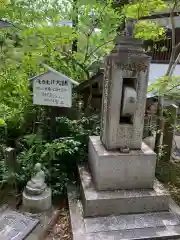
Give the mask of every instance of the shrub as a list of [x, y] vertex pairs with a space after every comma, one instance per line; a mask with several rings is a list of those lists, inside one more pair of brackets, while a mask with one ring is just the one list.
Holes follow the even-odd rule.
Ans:
[[58, 196], [64, 194], [66, 190], [66, 185], [68, 181], [74, 181], [76, 174], [76, 163], [78, 162], [87, 161], [87, 156], [88, 136], [90, 135], [99, 134], [99, 116], [93, 116], [88, 118], [84, 117], [78, 120], [70, 120], [65, 117], [57, 118], [56, 131], [57, 129], [57, 139], [50, 141], [44, 139], [43, 133], [32, 134], [24, 136], [20, 141], [20, 151], [17, 156], [18, 167], [16, 172], [10, 175], [8, 174], [6, 166], [3, 167], [0, 176], [1, 182], [4, 183], [12, 182], [16, 186], [18, 191], [22, 191], [25, 186], [27, 182], [31, 177], [33, 173], [34, 165], [38, 162], [42, 163], [45, 173], [46, 171], [47, 182], [52, 188], [53, 196]]

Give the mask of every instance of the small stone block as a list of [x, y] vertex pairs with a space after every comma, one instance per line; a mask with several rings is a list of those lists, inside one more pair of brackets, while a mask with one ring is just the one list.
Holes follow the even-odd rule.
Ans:
[[46, 211], [50, 209], [52, 205], [51, 201], [52, 197], [52, 192], [50, 188], [46, 188], [44, 192], [42, 194], [38, 195], [36, 195], [32, 196], [26, 193], [26, 191], [23, 192], [23, 206], [26, 211], [31, 212], [41, 212]]
[[86, 166], [78, 166], [79, 171], [81, 186], [81, 191], [84, 214], [85, 217], [104, 216], [113, 215], [139, 213], [143, 213], [161, 211], [169, 211], [169, 194], [167, 190], [165, 190], [163, 186], [156, 179], [154, 182], [154, 189], [146, 189], [138, 190], [140, 189], [130, 190], [125, 190], [103, 191], [97, 191], [94, 187], [91, 176], [90, 172]]
[[17, 166], [16, 156], [16, 152], [14, 148], [9, 147], [5, 149], [5, 160], [7, 167], [8, 165], [8, 170], [12, 171], [16, 171], [15, 170]]
[[127, 189], [132, 189], [153, 188], [155, 175], [156, 159], [156, 154], [144, 143], [142, 143], [141, 150], [132, 150], [128, 153], [122, 153], [116, 150], [112, 151], [106, 150], [101, 141], [99, 136], [90, 136], [89, 141], [89, 151], [88, 160], [92, 175], [95, 186], [97, 190], [104, 190]]

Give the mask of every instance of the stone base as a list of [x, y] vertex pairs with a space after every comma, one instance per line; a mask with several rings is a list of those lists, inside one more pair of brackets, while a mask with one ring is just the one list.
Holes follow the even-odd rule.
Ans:
[[154, 182], [154, 189], [146, 189], [138, 190], [140, 189], [128, 190], [102, 191], [98, 192], [94, 187], [91, 177], [91, 175], [87, 167], [83, 166], [79, 166], [79, 171], [81, 186], [81, 197], [83, 205], [84, 215], [85, 217], [102, 216], [114, 215], [125, 214], [140, 213], [162, 211], [169, 211], [169, 194], [160, 183], [156, 179]]
[[180, 211], [178, 206], [171, 200], [170, 211], [162, 212], [149, 213], [139, 214], [127, 214], [116, 216], [113, 215], [104, 217], [83, 217], [83, 210], [79, 195], [77, 188], [68, 187], [68, 197], [70, 214], [72, 230], [73, 240], [122, 240], [151, 239], [180, 239]]
[[109, 151], [105, 149], [101, 141], [99, 136], [91, 136], [89, 139], [89, 151], [88, 159], [94, 182], [97, 190], [104, 190], [127, 189], [134, 189], [153, 188], [155, 175], [156, 159], [156, 154], [143, 142], [141, 150], [131, 150], [130, 153], [122, 153], [118, 151]]
[[46, 211], [50, 209], [52, 205], [52, 192], [50, 188], [48, 188], [40, 195], [32, 196], [26, 193], [26, 191], [23, 192], [23, 208], [27, 211], [32, 213], [37, 212], [41, 212]]
[[39, 195], [43, 193], [47, 187], [45, 183], [44, 183], [43, 187], [40, 189], [34, 188], [27, 186], [26, 186], [25, 190], [28, 195]]

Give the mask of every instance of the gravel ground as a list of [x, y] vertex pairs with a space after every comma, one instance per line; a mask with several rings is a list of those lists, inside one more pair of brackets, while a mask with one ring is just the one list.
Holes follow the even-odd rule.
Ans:
[[68, 208], [62, 208], [60, 211], [59, 217], [57, 222], [56, 223], [50, 230], [48, 235], [45, 240], [72, 240], [71, 233], [71, 229], [70, 225], [69, 216]]

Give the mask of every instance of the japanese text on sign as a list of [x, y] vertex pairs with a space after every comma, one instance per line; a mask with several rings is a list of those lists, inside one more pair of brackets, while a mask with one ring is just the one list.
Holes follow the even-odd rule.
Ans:
[[33, 82], [33, 103], [37, 105], [46, 105], [50, 106], [67, 107], [71, 107], [72, 97], [71, 81], [60, 79], [43, 79], [39, 77], [40, 78], [37, 77]]

